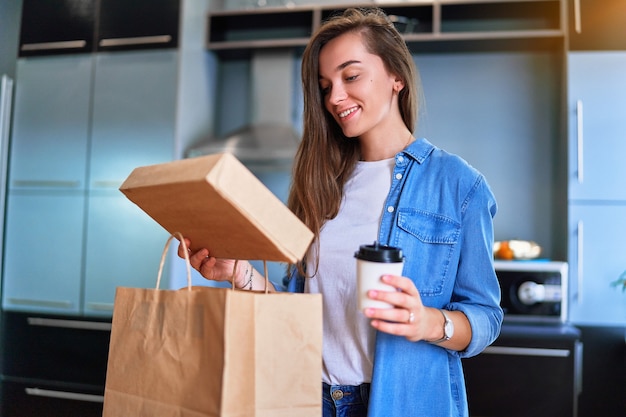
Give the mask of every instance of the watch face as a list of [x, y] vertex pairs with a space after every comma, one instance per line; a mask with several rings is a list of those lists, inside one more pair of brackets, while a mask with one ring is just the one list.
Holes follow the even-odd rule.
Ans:
[[445, 323], [444, 329], [445, 335], [446, 338], [449, 339], [453, 336], [454, 332], [454, 326], [452, 321], [448, 319], [447, 319]]

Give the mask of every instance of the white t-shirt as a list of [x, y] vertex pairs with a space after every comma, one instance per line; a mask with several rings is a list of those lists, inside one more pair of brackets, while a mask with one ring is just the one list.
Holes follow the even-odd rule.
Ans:
[[[395, 158], [371, 162], [358, 162], [353, 174], [344, 187], [344, 197], [337, 217], [325, 223], [320, 232], [320, 256], [319, 269], [314, 277], [306, 279], [305, 292], [323, 294], [324, 335], [323, 342], [323, 381], [329, 384], [342, 385], [358, 385], [365, 382], [371, 382], [375, 336], [375, 330], [369, 325], [369, 321], [357, 308], [356, 285], [356, 260], [354, 256], [360, 245], [373, 244], [377, 239], [380, 222], [385, 201], [390, 189]], [[307, 271], [311, 275], [315, 270], [315, 253], [308, 257]]]

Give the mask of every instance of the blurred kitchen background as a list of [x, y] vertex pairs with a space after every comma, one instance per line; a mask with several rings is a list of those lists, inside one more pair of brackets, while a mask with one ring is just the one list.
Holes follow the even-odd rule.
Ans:
[[[409, 44], [420, 73], [424, 96], [416, 134], [462, 157], [486, 175], [500, 208], [495, 219], [495, 240], [531, 240], [543, 248], [539, 260], [503, 263], [497, 271], [507, 291], [523, 281], [562, 289], [560, 299], [537, 301], [533, 308], [511, 310], [499, 345], [467, 365], [472, 416], [543, 416], [616, 416], [626, 416], [626, 294], [615, 283], [626, 268], [623, 238], [626, 234], [626, 164], [626, 1], [617, 0], [445, 0], [360, 2], [256, 0], [0, 0], [0, 179], [2, 318], [0, 345], [0, 417], [100, 415], [110, 322], [116, 286], [153, 287], [167, 233], [117, 190], [134, 167], [225, 150], [233, 151], [281, 200], [286, 201], [292, 156], [302, 128], [301, 53], [310, 33], [327, 15], [353, 4], [382, 6], [393, 18]], [[170, 289], [186, 285], [184, 263], [171, 252], [165, 272]], [[280, 283], [285, 266], [270, 263], [270, 279]], [[484, 399], [483, 387], [491, 395], [509, 399], [505, 403]], [[516, 303], [517, 292], [503, 292], [503, 299]], [[193, 285], [209, 284], [194, 272]], [[496, 393], [486, 380], [497, 381], [502, 391]]]

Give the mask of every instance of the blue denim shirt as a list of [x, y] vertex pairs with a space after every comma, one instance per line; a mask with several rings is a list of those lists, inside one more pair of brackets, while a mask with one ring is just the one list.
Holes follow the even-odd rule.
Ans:
[[[472, 339], [466, 350], [457, 352], [424, 342], [411, 342], [404, 338], [380, 332], [377, 335], [368, 417], [409, 417], [413, 416], [444, 417], [468, 416], [468, 411], [461, 358], [477, 355], [499, 336], [503, 313], [499, 305], [500, 290], [493, 266], [492, 248], [493, 236], [492, 219], [497, 209], [496, 201], [484, 177], [460, 158], [436, 147], [424, 139], [419, 139], [397, 155], [390, 191], [383, 212], [378, 239], [380, 243], [401, 247], [406, 258], [403, 275], [413, 279], [425, 306], [461, 311], [468, 317], [472, 330]], [[304, 278], [293, 276], [288, 283], [288, 290], [303, 292]]]

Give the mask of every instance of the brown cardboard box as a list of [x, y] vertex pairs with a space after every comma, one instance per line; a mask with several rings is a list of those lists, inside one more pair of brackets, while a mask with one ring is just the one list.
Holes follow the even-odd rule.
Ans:
[[167, 163], [135, 168], [119, 189], [170, 233], [179, 232], [191, 240], [192, 249], [208, 248], [212, 256], [223, 258], [273, 261], [294, 263], [303, 258], [313, 237], [312, 233], [295, 215], [240, 162], [232, 154], [223, 153], [179, 160]]

